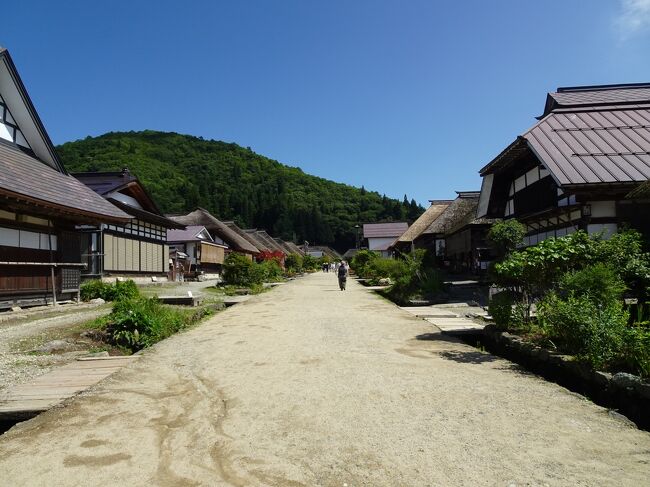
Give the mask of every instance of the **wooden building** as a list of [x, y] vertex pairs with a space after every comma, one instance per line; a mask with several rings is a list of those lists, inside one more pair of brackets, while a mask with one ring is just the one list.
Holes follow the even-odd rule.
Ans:
[[391, 246], [391, 248], [401, 253], [409, 253], [416, 249], [435, 249], [435, 238], [430, 234], [424, 234], [431, 225], [444, 211], [447, 207], [451, 204], [452, 200], [430, 200], [430, 205], [425, 211]]
[[407, 222], [388, 222], [386, 223], [371, 223], [363, 224], [363, 237], [368, 243], [367, 248], [380, 254], [384, 257], [391, 257], [393, 254], [392, 247], [396, 240], [406, 232], [409, 226]]
[[606, 237], [625, 225], [639, 229], [649, 238], [650, 203], [642, 198], [627, 197], [635, 188], [650, 178], [650, 84], [632, 84], [561, 88], [547, 95], [544, 111], [535, 125], [516, 139], [479, 172], [483, 179], [477, 217], [516, 218], [527, 226], [526, 245], [533, 245], [550, 236], [562, 236], [581, 229], [591, 233], [603, 232]]
[[0, 309], [49, 303], [77, 297], [81, 274], [85, 266], [81, 259], [81, 234], [75, 229], [78, 224], [96, 225], [104, 223], [118, 225], [128, 221], [130, 216], [95, 193], [68, 174], [61, 162], [23, 84], [7, 49], [0, 48]]
[[189, 265], [185, 272], [185, 277], [202, 276], [206, 278], [220, 278], [226, 253], [228, 247], [223, 240], [217, 238], [213, 238], [204, 226], [197, 225], [197, 226], [192, 225], [180, 230], [167, 230], [167, 242], [170, 247], [170, 252], [183, 253], [187, 255]]
[[169, 218], [184, 225], [198, 225], [206, 228], [213, 238], [220, 239], [227, 245], [230, 251], [237, 252], [245, 255], [252, 260], [259, 254], [260, 250], [254, 245], [224, 222], [222, 222], [203, 208], [197, 208], [196, 210], [185, 215], [169, 215]]
[[126, 169], [115, 172], [103, 172], [73, 173], [74, 177], [115, 206], [129, 215], [132, 219], [125, 224], [86, 225], [79, 227], [83, 232], [82, 247], [81, 251], [83, 260], [88, 264], [83, 278], [99, 278], [109, 276], [166, 276], [168, 271], [169, 248], [166, 242], [168, 229], [182, 229], [183, 225], [167, 218], [163, 215], [138, 178]]

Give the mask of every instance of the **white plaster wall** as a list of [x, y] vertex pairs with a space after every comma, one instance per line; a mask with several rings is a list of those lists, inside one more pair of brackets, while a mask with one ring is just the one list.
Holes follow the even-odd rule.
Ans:
[[368, 239], [368, 246], [369, 250], [377, 250], [381, 248], [384, 248], [396, 240], [397, 237], [383, 237], [379, 238], [372, 237]]

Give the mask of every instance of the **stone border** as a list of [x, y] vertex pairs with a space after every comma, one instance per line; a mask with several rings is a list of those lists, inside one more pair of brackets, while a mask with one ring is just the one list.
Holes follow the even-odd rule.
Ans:
[[599, 405], [616, 410], [630, 419], [640, 428], [650, 431], [650, 383], [633, 374], [623, 373], [612, 374], [594, 370], [588, 365], [578, 361], [574, 356], [561, 354], [530, 343], [515, 335], [498, 330], [492, 323], [483, 329], [482, 340], [488, 351], [513, 361], [536, 373], [565, 387], [586, 396]]

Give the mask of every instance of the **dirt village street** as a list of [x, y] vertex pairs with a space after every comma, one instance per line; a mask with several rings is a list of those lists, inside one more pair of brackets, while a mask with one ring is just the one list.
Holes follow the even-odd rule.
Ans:
[[339, 291], [334, 274], [317, 273], [291, 282], [218, 314], [197, 327], [169, 339], [144, 352], [142, 358], [80, 396], [0, 435], [0, 486], [8, 486], [349, 486], [641, 486], [650, 484], [650, 434], [639, 430], [580, 396], [526, 372], [515, 365], [440, 334], [432, 324], [412, 316], [350, 279], [346, 292]]

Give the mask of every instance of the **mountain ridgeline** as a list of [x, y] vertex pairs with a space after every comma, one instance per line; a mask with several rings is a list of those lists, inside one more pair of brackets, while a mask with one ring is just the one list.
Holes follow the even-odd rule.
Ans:
[[354, 246], [356, 237], [355, 225], [370, 222], [414, 220], [425, 210], [413, 200], [409, 201], [405, 195], [403, 201], [389, 198], [380, 194], [306, 174], [301, 169], [287, 166], [232, 143], [204, 139], [192, 136], [147, 130], [140, 132], [115, 132], [66, 143], [57, 147], [63, 163], [70, 172], [117, 171], [126, 167], [142, 181], [163, 212], [178, 213], [190, 211], [200, 205], [222, 220], [233, 220], [244, 228], [264, 228], [275, 236], [301, 243], [306, 240], [313, 244], [330, 245], [341, 251]]

